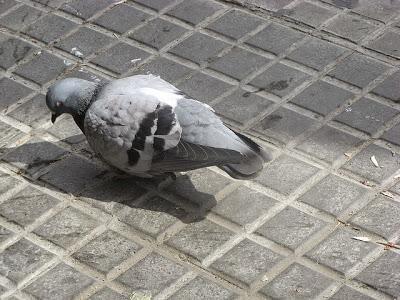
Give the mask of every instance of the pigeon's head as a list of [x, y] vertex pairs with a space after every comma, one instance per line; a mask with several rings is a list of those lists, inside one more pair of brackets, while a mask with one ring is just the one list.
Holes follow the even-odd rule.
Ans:
[[54, 123], [57, 117], [64, 113], [68, 113], [74, 116], [79, 115], [79, 113], [85, 110], [86, 106], [90, 99], [96, 87], [95, 83], [81, 79], [75, 78], [69, 78], [58, 81], [49, 87], [46, 97], [46, 103], [48, 107], [52, 113], [51, 121]]

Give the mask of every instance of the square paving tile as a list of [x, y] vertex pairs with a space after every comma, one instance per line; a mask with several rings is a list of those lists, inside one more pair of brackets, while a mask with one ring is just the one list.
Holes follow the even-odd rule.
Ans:
[[204, 279], [200, 277], [196, 277], [195, 279], [191, 281], [186, 285], [175, 293], [168, 299], [175, 300], [193, 299], [204, 300], [213, 299], [217, 300], [234, 299], [235, 294], [232, 292], [208, 280]]
[[5, 36], [0, 38], [0, 47], [1, 51], [0, 62], [0, 67], [7, 69], [11, 67], [29, 55], [33, 52], [39, 48], [23, 40], [13, 37]]
[[342, 156], [342, 155], [362, 141], [358, 138], [342, 131], [329, 126], [325, 125], [318, 130], [303, 142], [295, 148], [318, 158], [327, 162], [331, 163]]
[[[22, 132], [13, 127], [9, 126], [9, 125], [2, 122], [0, 122], [0, 131], [2, 134], [0, 137], [0, 147], [2, 147], [15, 140], [22, 137]], [[0, 148], [0, 154], [1, 154], [6, 151], [9, 151], [9, 148]]]
[[400, 268], [400, 254], [390, 251], [386, 251], [383, 255], [374, 262], [358, 275], [356, 278], [362, 282], [395, 297], [400, 296], [400, 275], [398, 271]]
[[76, 27], [77, 24], [67, 19], [54, 14], [49, 14], [27, 27], [24, 31], [30, 36], [46, 43], [50, 43], [66, 34]]
[[199, 63], [207, 61], [212, 58], [216, 56], [222, 49], [228, 46], [225, 42], [219, 41], [201, 33], [196, 33], [184, 40], [176, 46], [172, 48], [169, 52], [181, 57], [192, 61], [199, 64]]
[[38, 235], [64, 248], [67, 248], [74, 244], [86, 235], [98, 225], [97, 221], [87, 215], [76, 209], [71, 207], [68, 207], [51, 218], [45, 223], [39, 226], [39, 227], [33, 231]]
[[224, 6], [215, 1], [205, 0], [185, 0], [180, 3], [167, 12], [167, 14], [194, 25], [198, 24], [206, 18], [209, 17], [219, 10], [223, 9]]
[[86, 288], [93, 283], [93, 279], [81, 273], [69, 266], [63, 263], [62, 263], [53, 268], [25, 288], [24, 291], [40, 299], [52, 300], [55, 299], [70, 299], [77, 295], [78, 293]]
[[209, 66], [209, 68], [223, 73], [236, 79], [241, 80], [262, 66], [268, 63], [270, 60], [266, 58], [243, 49], [237, 47], [233, 47], [232, 50], [220, 58], [215, 59]]
[[0, 79], [0, 110], [6, 109], [9, 106], [17, 102], [28, 95], [32, 92], [32, 90], [17, 82], [11, 79], [4, 77]]
[[96, 24], [108, 29], [122, 34], [131, 29], [141, 24], [148, 19], [150, 15], [135, 8], [129, 5], [122, 3], [111, 8], [113, 9], [108, 10], [94, 21]]
[[281, 63], [277, 63], [266, 70], [251, 81], [250, 84], [262, 90], [269, 92], [278, 96], [283, 97], [290, 93], [294, 89], [303, 83], [311, 77], [309, 75], [299, 70], [292, 68]]
[[236, 92], [227, 96], [221, 101], [214, 105], [214, 109], [220, 114], [230, 119], [243, 124], [249, 121], [267, 109], [273, 102], [267, 99], [252, 93], [247, 92], [239, 88]]
[[55, 46], [64, 50], [71, 53], [74, 51], [71, 49], [75, 49], [82, 53], [82, 57], [86, 57], [90, 55], [104, 47], [109, 44], [113, 39], [99, 32], [94, 30], [87, 27], [82, 27], [71, 35], [63, 39], [58, 43], [57, 42]]
[[135, 40], [143, 43], [153, 48], [160, 49], [183, 35], [187, 30], [180, 26], [159, 18], [158, 18], [151, 21], [144, 26], [137, 30], [132, 33], [129, 37]]
[[317, 27], [327, 20], [335, 15], [335, 12], [320, 6], [305, 2], [301, 2], [292, 8], [288, 14], [289, 17], [313, 27]]
[[377, 234], [387, 239], [388, 239], [400, 229], [400, 220], [398, 216], [400, 212], [400, 202], [390, 200], [386, 197], [382, 196], [379, 196], [371, 202], [351, 219], [351, 223]]
[[6, 27], [12, 30], [17, 31], [21, 30], [41, 17], [44, 13], [44, 12], [35, 8], [27, 5], [23, 5], [5, 15], [0, 18], [0, 26]]
[[18, 282], [50, 260], [53, 256], [52, 254], [25, 239], [22, 239], [17, 242], [4, 250], [0, 255], [0, 273], [15, 282]]
[[344, 286], [330, 298], [328, 299], [338, 300], [342, 300], [346, 299], [351, 300], [370, 300], [374, 299], [353, 289], [349, 287], [345, 286]]
[[381, 36], [376, 39], [372, 42], [368, 44], [368, 47], [379, 52], [398, 58], [400, 58], [400, 36], [398, 33], [394, 32], [387, 31]]
[[91, 61], [96, 64], [109, 70], [116, 73], [121, 74], [127, 71], [131, 68], [136, 66], [135, 60], [139, 59], [140, 60], [146, 59], [150, 54], [150, 53], [133, 46], [123, 43], [118, 43], [100, 54], [95, 58]]
[[255, 128], [256, 131], [267, 137], [270, 137], [279, 141], [285, 144], [291, 141], [299, 135], [304, 133], [308, 129], [312, 127], [316, 122], [315, 120], [300, 114], [292, 110], [287, 109], [281, 106], [280, 108], [268, 115], [257, 124]]
[[383, 139], [394, 144], [399, 145], [400, 145], [400, 135], [398, 135], [398, 133], [400, 129], [400, 124], [397, 124], [397, 125], [393, 127], [384, 133], [381, 137]]
[[340, 62], [338, 64], [328, 75], [356, 86], [362, 88], [367, 85], [388, 69], [388, 66], [382, 63], [372, 59], [360, 54], [355, 53], [347, 57]]
[[12, 231], [9, 230], [1, 226], [0, 227], [0, 243], [4, 242], [5, 241], [9, 238], [13, 236], [13, 235]]
[[248, 284], [255, 280], [259, 276], [273, 267], [282, 257], [282, 256], [249, 240], [244, 240], [237, 245], [212, 264], [210, 267]]
[[42, 51], [40, 55], [35, 56], [32, 60], [26, 63], [19, 66], [14, 72], [14, 73], [30, 80], [40, 85], [43, 85], [56, 77], [62, 73], [66, 68], [66, 66], [61, 58], [50, 53], [46, 51]]
[[305, 43], [301, 45], [287, 56], [289, 59], [303, 64], [314, 69], [321, 70], [330, 63], [332, 62], [345, 52], [345, 48], [340, 47], [335, 45], [331, 43], [320, 39], [314, 38], [309, 38]]
[[400, 111], [366, 98], [362, 98], [350, 106], [338, 116], [334, 119], [340, 122], [370, 134], [374, 134], [378, 130], [387, 122], [397, 115]]
[[214, 77], [209, 76], [199, 72], [196, 72], [195, 74], [178, 85], [177, 87], [186, 94], [190, 97], [202, 102], [209, 103], [232, 87], [231, 85]]
[[233, 236], [233, 233], [222, 227], [207, 220], [202, 220], [202, 221], [189, 224], [182, 230], [167, 241], [167, 244], [199, 260], [203, 259], [214, 251]]
[[363, 0], [362, 5], [357, 6], [352, 9], [352, 11], [361, 15], [378, 20], [382, 21], [385, 23], [393, 16], [397, 15], [400, 8], [399, 3], [391, 1], [387, 1]]
[[85, 20], [89, 19], [99, 11], [114, 3], [118, 3], [118, 0], [72, 0], [65, 4], [61, 8], [62, 10]]
[[93, 300], [107, 300], [111, 299], [116, 300], [129, 300], [129, 298], [125, 297], [122, 295], [114, 291], [109, 288], [104, 288], [93, 295], [88, 299]]
[[262, 49], [277, 55], [283, 52], [293, 44], [298, 41], [305, 36], [304, 34], [291, 28], [276, 24], [277, 23], [271, 23], [267, 27], [250, 38], [245, 42], [251, 45]]
[[235, 39], [238, 39], [242, 37], [246, 34], [253, 30], [262, 23], [262, 20], [254, 16], [239, 10], [233, 9], [235, 10], [231, 10], [206, 27], [211, 30]]
[[122, 282], [134, 290], [145, 290], [150, 292], [153, 297], [162, 290], [170, 285], [185, 273], [186, 269], [180, 265], [173, 262], [156, 253], [151, 253], [117, 278], [117, 281]]
[[326, 115], [330, 113], [339, 107], [354, 95], [350, 92], [328, 83], [323, 81], [317, 81], [308, 87], [299, 94], [295, 96], [291, 102], [302, 107], [322, 115]]
[[342, 273], [345, 273], [357, 264], [369, 253], [374, 250], [378, 246], [371, 243], [367, 243], [353, 239], [354, 235], [355, 234], [339, 229], [334, 232], [318, 245], [308, 252], [307, 256], [319, 264], [322, 264]]
[[341, 15], [336, 18], [325, 27], [325, 30], [332, 33], [355, 42], [359, 42], [369, 34], [376, 30], [378, 26], [372, 22], [367, 21], [361, 18], [354, 15], [347, 14], [345, 15]]
[[351, 205], [361, 198], [367, 191], [366, 189], [349, 181], [335, 175], [330, 174], [315, 185], [297, 200], [337, 216]]
[[232, 221], [241, 225], [245, 225], [254, 221], [263, 214], [264, 214], [274, 206], [278, 202], [267, 196], [243, 186], [241, 186], [228, 195], [213, 208], [214, 212]]
[[283, 155], [278, 158], [267, 165], [259, 176], [254, 180], [261, 184], [266, 186], [283, 194], [287, 195], [291, 193], [295, 190], [308, 179], [315, 174], [318, 170], [317, 168], [306, 163], [291, 157]]
[[264, 224], [256, 232], [275, 242], [293, 250], [299, 246], [308, 239], [325, 225], [323, 221], [290, 207], [287, 207]]
[[314, 298], [332, 283], [330, 279], [321, 274], [314, 271], [304, 266], [297, 264], [293, 264], [282, 273], [275, 278], [262, 289], [263, 293], [270, 297], [280, 299], [305, 299], [303, 300]]
[[39, 217], [60, 202], [58, 200], [31, 187], [27, 187], [20, 192], [16, 194], [6, 201], [0, 204], [0, 214], [8, 220], [16, 223], [25, 227], [31, 224]]
[[[343, 168], [349, 170], [370, 180], [380, 183], [387, 178], [393, 174], [397, 171], [400, 165], [400, 156], [396, 154], [393, 156], [392, 152], [386, 149], [376, 145], [372, 144], [363, 150], [355, 156], [343, 166]], [[377, 167], [372, 163], [371, 158], [374, 155], [380, 167]]]
[[0, 172], [0, 195], [6, 192], [20, 184], [20, 181], [15, 179], [6, 173]]
[[8, 113], [8, 115], [22, 122], [31, 126], [36, 127], [40, 126], [49, 121], [50, 117], [50, 112], [47, 107], [44, 95], [38, 94], [28, 101], [19, 106], [19, 107]]
[[114, 267], [115, 267], [124, 260], [133, 255], [140, 249], [139, 245], [127, 239], [116, 232], [108, 230], [90, 242], [73, 254], [73, 257], [81, 262], [89, 265], [103, 272], [108, 272]]
[[400, 90], [398, 87], [400, 84], [400, 72], [396, 72], [390, 76], [381, 83], [375, 88], [374, 88], [372, 92], [380, 96], [382, 96], [387, 98], [397, 103], [398, 102], [400, 101]]
[[166, 8], [168, 6], [172, 4], [176, 0], [154, 0], [150, 1], [146, 0], [136, 0], [134, 1], [143, 5], [151, 8], [157, 10], [155, 11], [159, 11]]

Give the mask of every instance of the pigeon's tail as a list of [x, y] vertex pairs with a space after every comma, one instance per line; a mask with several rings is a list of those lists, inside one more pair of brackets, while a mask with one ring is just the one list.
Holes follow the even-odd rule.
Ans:
[[263, 164], [271, 160], [271, 158], [262, 147], [252, 140], [246, 136], [234, 131], [237, 136], [246, 144], [247, 148], [245, 152], [246, 158], [239, 164], [230, 164], [219, 167], [226, 172], [232, 177], [238, 179], [248, 179], [253, 178], [259, 175], [263, 168]]

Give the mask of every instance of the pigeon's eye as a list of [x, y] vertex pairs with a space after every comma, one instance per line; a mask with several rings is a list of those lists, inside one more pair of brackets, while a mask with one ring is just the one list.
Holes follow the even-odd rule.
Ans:
[[63, 105], [62, 102], [58, 101], [56, 103], [56, 107], [61, 107]]

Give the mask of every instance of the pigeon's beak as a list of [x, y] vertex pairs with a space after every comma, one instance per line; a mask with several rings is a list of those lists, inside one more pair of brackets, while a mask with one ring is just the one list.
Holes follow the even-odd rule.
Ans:
[[52, 113], [51, 117], [51, 121], [54, 125], [54, 123], [59, 115], [60, 114], [54, 113]]

